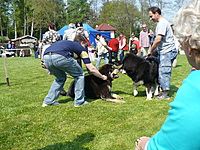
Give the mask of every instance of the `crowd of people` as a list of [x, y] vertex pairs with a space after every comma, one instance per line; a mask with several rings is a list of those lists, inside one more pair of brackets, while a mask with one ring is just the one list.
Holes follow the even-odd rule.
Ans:
[[[159, 71], [159, 81], [161, 88], [162, 92], [154, 99], [170, 99], [168, 92], [169, 92], [170, 88], [170, 79], [172, 71], [172, 66], [173, 62], [177, 56], [178, 52], [175, 45], [174, 37], [172, 29], [170, 23], [162, 16], [161, 11], [158, 7], [151, 7], [149, 10], [149, 14], [150, 20], [153, 20], [154, 22], [158, 22], [155, 32], [148, 28], [147, 24], [142, 24], [142, 29], [138, 39], [133, 31], [128, 41], [123, 32], [120, 32], [118, 37], [110, 39], [108, 42], [106, 38], [99, 33], [96, 34], [95, 43], [96, 41], [96, 46], [95, 50], [97, 55], [95, 70], [96, 69], [100, 68], [101, 61], [103, 58], [105, 64], [112, 63], [114, 57], [114, 61], [118, 61], [122, 62], [125, 55], [125, 51], [144, 57], [151, 54], [153, 51], [157, 51], [158, 55]], [[62, 57], [70, 57], [76, 58], [76, 62], [80, 65], [75, 67], [81, 72], [78, 72], [79, 76], [83, 79], [83, 71], [79, 68], [82, 68], [82, 60], [86, 65], [87, 70], [88, 68], [88, 73], [95, 73], [90, 67], [88, 67], [87, 63], [91, 64], [92, 63], [86, 59], [89, 59], [88, 50], [88, 46], [90, 46], [89, 39], [89, 35], [87, 31], [83, 28], [82, 22], [78, 21], [74, 24], [72, 23], [69, 24], [68, 29], [64, 31], [63, 40], [59, 33], [55, 31], [55, 23], [50, 23], [48, 27], [50, 29], [44, 35], [42, 42], [43, 44], [41, 56], [42, 62], [43, 67], [46, 68], [48, 75], [53, 74], [56, 78], [53, 83], [48, 95], [44, 99], [43, 107], [50, 105], [57, 105], [58, 103], [54, 101], [56, 101], [60, 93], [62, 93], [63, 88], [66, 78], [62, 77], [62, 80], [58, 74], [64, 74], [64, 71], [72, 75], [78, 83], [77, 72], [78, 71], [72, 70], [76, 72], [69, 71], [67, 68], [60, 68], [54, 64], [49, 65], [51, 64], [47, 61], [54, 61], [53, 58]], [[84, 93], [80, 94], [76, 93], [75, 89], [75, 94], [79, 95], [79, 98], [74, 98], [75, 106], [85, 104], [83, 98]], [[55, 72], [55, 67], [59, 68], [61, 70]], [[82, 91], [83, 86], [79, 86], [79, 90]], [[79, 103], [78, 100], [81, 96], [81, 100]], [[102, 75], [97, 74], [102, 79]], [[75, 37], [83, 38], [80, 40]], [[62, 49], [62, 52], [58, 51]], [[58, 55], [56, 57], [53, 55]], [[57, 84], [57, 88], [55, 88]]]

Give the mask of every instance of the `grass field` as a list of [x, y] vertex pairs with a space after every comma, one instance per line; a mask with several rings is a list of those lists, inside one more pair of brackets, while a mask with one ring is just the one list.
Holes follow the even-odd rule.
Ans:
[[[74, 107], [72, 98], [68, 97], [60, 96], [58, 100], [61, 104], [57, 106], [41, 107], [43, 100], [49, 89], [54, 78], [53, 76], [46, 75], [45, 70], [41, 68], [39, 59], [34, 59], [33, 57], [15, 58], [7, 58], [8, 74], [9, 74], [10, 86], [6, 86], [5, 72], [3, 62], [4, 58], [0, 58], [0, 109], [1, 113], [0, 118], [0, 149], [3, 150], [86, 150], [132, 150], [136, 139], [142, 136], [152, 136], [157, 132], [163, 123], [167, 115], [167, 112], [170, 108], [168, 104], [173, 100], [179, 87], [180, 87], [184, 78], [186, 78], [190, 71], [190, 67], [184, 55], [179, 55], [177, 67], [173, 69], [171, 83], [170, 100], [158, 100], [146, 101], [145, 87], [139, 87], [139, 94], [136, 98], [132, 94], [132, 81], [127, 75], [119, 74], [120, 77], [113, 82], [112, 92], [122, 96], [126, 102], [123, 104], [108, 102], [98, 99], [87, 99], [90, 103], [87, 105], [77, 108]], [[72, 79], [68, 78], [64, 88], [67, 89]]]

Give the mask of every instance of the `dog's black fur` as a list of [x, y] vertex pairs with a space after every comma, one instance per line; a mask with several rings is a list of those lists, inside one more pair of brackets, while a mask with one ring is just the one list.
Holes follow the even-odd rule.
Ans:
[[[100, 73], [107, 76], [109, 78], [105, 81], [93, 75], [89, 75], [85, 76], [85, 94], [86, 98], [97, 99], [101, 98], [102, 99], [106, 101], [109, 101], [119, 103], [123, 103], [126, 101], [117, 100], [116, 98], [122, 98], [120, 97], [115, 95], [115, 97], [111, 94], [112, 83], [113, 79], [118, 78], [117, 72], [118, 74], [119, 70], [116, 68], [115, 68], [113, 64], [105, 64], [107, 65], [103, 65], [99, 70]], [[68, 90], [67, 95], [74, 98], [75, 97], [74, 92], [74, 82], [73, 80]]]
[[[158, 83], [158, 61], [157, 57], [150, 55], [152, 56], [141, 57], [131, 53], [127, 53], [122, 62], [122, 66], [121, 69], [125, 70], [126, 74], [134, 81], [133, 85], [134, 91], [134, 95], [135, 97], [138, 93], [136, 89], [137, 87], [138, 86], [142, 84], [143, 85], [146, 87], [147, 100], [151, 100], [152, 96], [152, 95], [151, 91], [153, 87], [156, 88], [154, 87], [159, 88], [157, 87]], [[159, 94], [158, 93], [158, 91], [156, 91], [155, 95]]]

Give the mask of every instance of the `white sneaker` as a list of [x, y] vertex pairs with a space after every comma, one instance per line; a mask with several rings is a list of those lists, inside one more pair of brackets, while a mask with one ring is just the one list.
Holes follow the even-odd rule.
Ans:
[[47, 105], [49, 104], [44, 103], [43, 102], [42, 107], [45, 107], [51, 105], [59, 105], [59, 103], [58, 102], [54, 102], [54, 103]]
[[80, 105], [74, 105], [74, 107], [78, 107], [88, 104], [87, 100], [86, 102], [85, 100], [84, 103]]

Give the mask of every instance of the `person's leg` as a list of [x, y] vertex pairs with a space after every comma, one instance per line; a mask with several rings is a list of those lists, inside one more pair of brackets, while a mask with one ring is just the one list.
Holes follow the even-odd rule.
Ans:
[[[159, 70], [158, 68], [159, 74], [159, 82], [161, 87], [163, 91], [158, 97], [155, 98], [158, 99], [169, 99], [168, 94], [169, 89], [170, 91], [170, 80], [172, 69], [172, 65], [171, 56], [170, 52], [165, 54], [160, 54], [158, 58], [159, 62]], [[164, 96], [163, 94], [164, 92]]]
[[109, 56], [109, 63], [112, 63], [112, 51], [110, 51], [108, 52]]
[[96, 64], [96, 68], [99, 68], [100, 67], [100, 63], [102, 58], [102, 55], [98, 55], [97, 61]]
[[78, 63], [73, 58], [69, 57], [65, 58], [65, 60], [67, 62], [59, 62], [57, 66], [61, 69], [69, 74], [74, 77], [74, 90], [75, 96], [74, 101], [74, 105], [77, 106], [83, 105], [86, 101], [84, 99], [85, 94], [84, 91], [84, 73], [82, 69]]
[[115, 61], [118, 61], [118, 52], [114, 52], [114, 57]]
[[[66, 75], [64, 71], [56, 67], [55, 67], [53, 63], [54, 59], [52, 59], [52, 55], [45, 55], [44, 58], [44, 62], [47, 68], [51, 73], [53, 75], [56, 77], [54, 80], [48, 93], [44, 100], [44, 103], [48, 105], [50, 105], [54, 104], [56, 100], [57, 100], [59, 96], [61, 91], [62, 91], [64, 84], [66, 80]], [[58, 54], [57, 56], [59, 56]]]
[[120, 49], [119, 51], [120, 53], [120, 61], [122, 61], [124, 57], [124, 51]]
[[38, 52], [36, 51], [34, 51], [34, 54], [35, 58], [38, 58]]
[[104, 60], [105, 60], [104, 64], [108, 64], [109, 63], [108, 54], [109, 53], [102, 54], [104, 55]]

